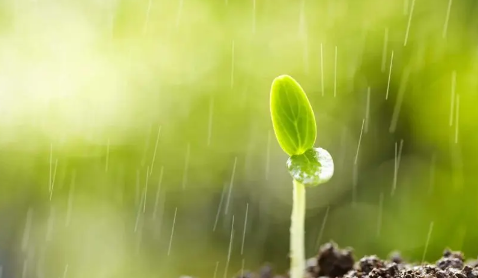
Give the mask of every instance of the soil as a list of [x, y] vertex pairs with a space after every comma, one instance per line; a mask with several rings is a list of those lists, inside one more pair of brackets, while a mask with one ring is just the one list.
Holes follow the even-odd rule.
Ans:
[[[434, 278], [478, 278], [478, 261], [465, 261], [462, 253], [445, 250], [442, 257], [434, 264], [417, 264], [404, 262], [398, 253], [393, 253], [387, 260], [383, 260], [376, 256], [366, 256], [357, 261], [354, 260], [352, 250], [348, 248], [340, 249], [335, 243], [327, 243], [321, 247], [318, 256], [307, 260], [307, 271], [304, 278], [332, 277], [353, 278]], [[257, 273], [248, 272], [235, 276], [235, 278], [289, 278], [288, 274], [282, 275], [274, 273], [273, 269], [269, 266], [265, 266]]]

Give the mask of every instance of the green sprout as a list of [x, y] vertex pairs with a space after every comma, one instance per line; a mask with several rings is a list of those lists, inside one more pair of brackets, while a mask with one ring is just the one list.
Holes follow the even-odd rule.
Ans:
[[333, 176], [334, 166], [331, 155], [325, 150], [321, 148], [314, 148], [317, 135], [315, 116], [306, 94], [297, 81], [287, 75], [282, 75], [274, 79], [271, 88], [270, 105], [272, 121], [276, 137], [282, 149], [290, 156], [287, 162], [287, 167], [293, 179], [293, 205], [291, 219], [290, 257], [291, 261], [290, 278], [303, 278], [305, 269], [304, 235], [305, 201], [305, 186], [315, 186], [327, 182]]

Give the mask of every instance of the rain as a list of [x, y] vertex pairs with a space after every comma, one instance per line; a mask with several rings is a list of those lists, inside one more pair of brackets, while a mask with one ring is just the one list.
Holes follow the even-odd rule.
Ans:
[[0, 277], [93, 277], [185, 277], [244, 278], [263, 271], [269, 275], [286, 275], [290, 268], [291, 223], [293, 182], [286, 165], [290, 155], [282, 151], [271, 121], [271, 82], [280, 75], [289, 75], [299, 82], [312, 107], [318, 129], [314, 147], [328, 150], [333, 161], [333, 176], [327, 183], [306, 187], [304, 259], [317, 258], [322, 246], [330, 242], [353, 249], [355, 260], [374, 254], [385, 260], [392, 251], [398, 250], [408, 262], [435, 264], [445, 248], [463, 252], [467, 259], [478, 257], [474, 227], [478, 216], [476, 179], [478, 131], [476, 127], [478, 95], [477, 8], [474, 0], [329, 1], [209, 0], [122, 0], [86, 1], [18, 0], [0, 2], [0, 178]]

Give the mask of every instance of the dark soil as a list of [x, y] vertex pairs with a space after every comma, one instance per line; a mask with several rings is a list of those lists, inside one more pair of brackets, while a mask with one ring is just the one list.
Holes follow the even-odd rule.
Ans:
[[[355, 261], [351, 249], [339, 249], [335, 243], [329, 243], [322, 246], [317, 257], [310, 258], [307, 262], [307, 271], [304, 278], [333, 277], [354, 278], [413, 278], [417, 277], [424, 278], [478, 278], [478, 261], [473, 261], [465, 262], [463, 254], [459, 252], [453, 252], [449, 250], [445, 250], [442, 257], [434, 264], [419, 264], [407, 263], [403, 261], [398, 253], [392, 254], [388, 260], [383, 260], [374, 255], [361, 258], [359, 261]], [[235, 276], [237, 278], [289, 278], [288, 274], [281, 275], [274, 273], [270, 266], [266, 266], [256, 273], [248, 272]]]

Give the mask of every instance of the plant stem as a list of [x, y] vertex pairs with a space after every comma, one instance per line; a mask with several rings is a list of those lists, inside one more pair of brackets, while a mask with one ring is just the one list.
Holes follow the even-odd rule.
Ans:
[[291, 236], [290, 241], [290, 255], [291, 261], [290, 278], [304, 278], [305, 264], [304, 239], [304, 229], [305, 207], [306, 200], [305, 199], [305, 186], [301, 183], [293, 179], [293, 205], [291, 219], [291, 227], [290, 232]]

